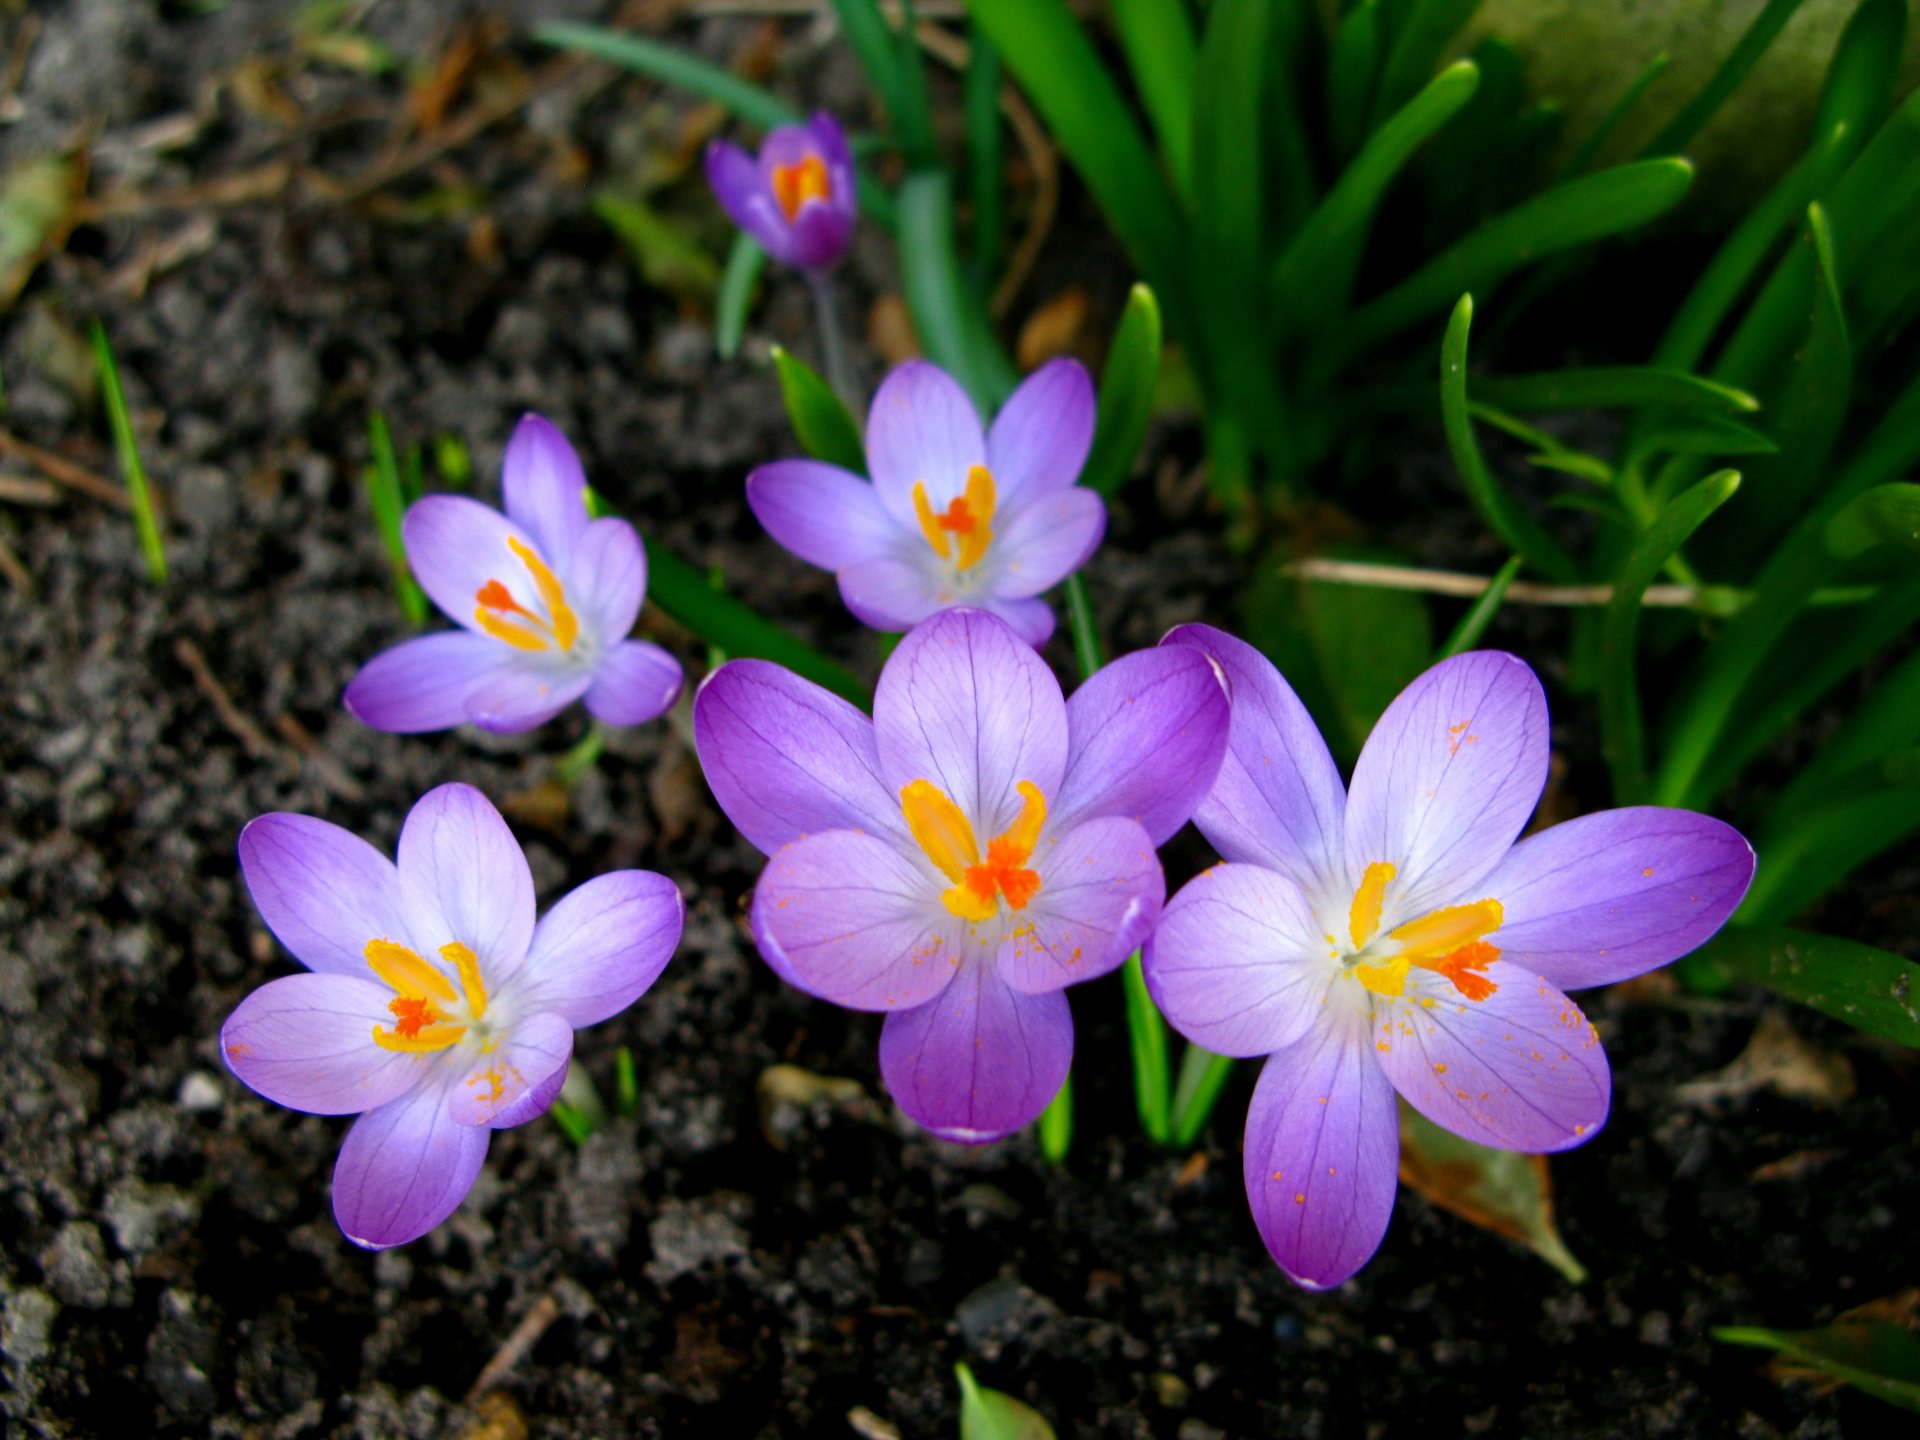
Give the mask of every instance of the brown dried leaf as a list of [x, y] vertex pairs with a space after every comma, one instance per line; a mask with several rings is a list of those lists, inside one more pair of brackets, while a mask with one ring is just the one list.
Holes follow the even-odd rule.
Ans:
[[1073, 352], [1088, 313], [1089, 299], [1085, 288], [1074, 286], [1040, 305], [1022, 326], [1016, 345], [1017, 362], [1023, 371], [1031, 371], [1049, 360]]
[[77, 221], [86, 182], [87, 164], [79, 153], [63, 156], [50, 155], [31, 158], [10, 167], [0, 178], [0, 311], [10, 307], [41, 260], [61, 247]]
[[869, 312], [867, 329], [869, 342], [890, 366], [920, 357], [923, 352], [903, 297], [897, 294], [886, 294], [875, 300]]
[[1781, 1010], [1764, 1012], [1745, 1050], [1729, 1065], [1677, 1087], [1675, 1097], [1688, 1104], [1708, 1104], [1718, 1100], [1743, 1097], [1769, 1088], [1784, 1096], [1825, 1105], [1836, 1105], [1854, 1095], [1855, 1081], [1851, 1065], [1843, 1055], [1814, 1047], [1797, 1036]]

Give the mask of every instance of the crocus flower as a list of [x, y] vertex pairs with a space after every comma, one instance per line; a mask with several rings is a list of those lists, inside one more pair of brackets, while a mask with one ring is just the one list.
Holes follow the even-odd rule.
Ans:
[[706, 166], [709, 183], [723, 208], [774, 260], [805, 271], [824, 272], [839, 262], [851, 239], [858, 209], [853, 162], [843, 130], [829, 114], [820, 111], [804, 124], [778, 127], [767, 133], [757, 160], [732, 144], [716, 140], [707, 149]]
[[748, 502], [773, 538], [802, 559], [836, 572], [844, 602], [860, 621], [881, 630], [903, 631], [945, 608], [965, 605], [993, 612], [1035, 647], [1044, 643], [1054, 629], [1054, 614], [1038, 596], [1084, 564], [1103, 536], [1106, 516], [1100, 495], [1075, 483], [1091, 446], [1095, 416], [1093, 387], [1082, 366], [1062, 358], [1039, 368], [1014, 392], [986, 433], [961, 386], [930, 362], [908, 362], [890, 373], [873, 399], [865, 443], [872, 482], [828, 463], [805, 459], [782, 460], [756, 469], [746, 482]]
[[1478, 1144], [1529, 1152], [1559, 1151], [1591, 1138], [1608, 1115], [1611, 1073], [1593, 1027], [1563, 990], [1622, 981], [1679, 957], [1707, 940], [1737, 907], [1755, 870], [1752, 848], [1727, 824], [1683, 810], [1637, 807], [1586, 815], [1514, 843], [1539, 799], [1548, 772], [1548, 717], [1540, 684], [1522, 661], [1494, 651], [1465, 654], [1440, 663], [1410, 685], [1383, 714], [1358, 759], [1349, 792], [1305, 710], [1277, 671], [1254, 648], [1206, 626], [1182, 626], [1162, 643], [1208, 654], [1229, 674], [1233, 695], [1230, 753], [1194, 820], [1225, 860], [1176, 894], [1144, 953], [1148, 986], [1172, 1025], [1191, 1040], [1227, 1056], [1268, 1056], [1247, 1115], [1243, 1172], [1253, 1215], [1273, 1259], [1299, 1284], [1324, 1289], [1349, 1278], [1377, 1249], [1393, 1209], [1399, 1145], [1395, 1091], [1430, 1120]]
[[1229, 706], [1217, 669], [1196, 651], [1168, 649], [1130, 655], [1102, 669], [1068, 700], [1039, 656], [995, 616], [954, 609], [914, 629], [890, 658], [879, 680], [872, 717], [772, 663], [736, 659], [705, 680], [693, 707], [698, 755], [717, 800], [746, 838], [771, 858], [755, 890], [750, 923], [763, 958], [788, 983], [850, 1009], [885, 1013], [878, 1058], [886, 1086], [908, 1116], [943, 1138], [982, 1144], [1026, 1125], [1048, 1104], [1069, 1072], [1074, 1031], [1064, 987], [1112, 971], [1150, 930], [1161, 909], [1165, 881], [1154, 849], [1184, 822], [1217, 771], [1226, 741]]
[[504, 820], [478, 790], [450, 783], [426, 794], [406, 817], [395, 863], [345, 829], [304, 815], [276, 813], [257, 818], [241, 833], [239, 855], [246, 883], [267, 926], [310, 972], [270, 981], [243, 1000], [222, 1029], [221, 1049], [236, 1077], [266, 1098], [303, 1113], [360, 1115], [344, 1140], [334, 1172], [332, 1207], [346, 1237], [371, 1250], [402, 1244], [431, 1230], [457, 1207], [479, 1175], [492, 1131], [524, 1123], [547, 1111], [568, 1070], [574, 1031], [609, 1018], [636, 1000], [658, 977], [680, 939], [685, 911], [676, 886], [658, 874], [636, 870], [604, 874], [566, 895], [536, 925], [533, 883], [526, 859]]
[[343, 700], [349, 711], [372, 728], [403, 734], [439, 730], [470, 722], [489, 731], [508, 733], [537, 728], [583, 695], [589, 712], [608, 724], [628, 725], [653, 719], [672, 706], [683, 680], [674, 657], [653, 643], [628, 639], [646, 592], [646, 556], [636, 531], [624, 519], [589, 517], [584, 474], [577, 454], [551, 422], [530, 413], [516, 427], [502, 464], [505, 515], [467, 496], [435, 495], [417, 501], [404, 516], [403, 538], [411, 569], [432, 602], [463, 628], [408, 640], [368, 661], [350, 684]]

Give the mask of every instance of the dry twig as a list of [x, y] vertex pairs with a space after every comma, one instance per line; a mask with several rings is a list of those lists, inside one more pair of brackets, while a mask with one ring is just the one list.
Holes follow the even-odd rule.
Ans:
[[180, 638], [174, 648], [176, 656], [193, 678], [197, 687], [209, 700], [224, 725], [242, 744], [250, 756], [261, 759], [274, 758], [281, 754], [273, 742], [248, 715], [239, 708], [214, 674], [203, 653], [190, 639]]
[[0, 454], [11, 455], [31, 466], [52, 481], [90, 495], [124, 510], [130, 508], [130, 501], [122, 487], [58, 454], [27, 442], [4, 430], [0, 430]]
[[513, 1369], [532, 1349], [562, 1313], [562, 1307], [553, 1293], [547, 1292], [536, 1299], [525, 1315], [486, 1364], [467, 1393], [464, 1403], [472, 1406], [489, 1391], [497, 1387]]

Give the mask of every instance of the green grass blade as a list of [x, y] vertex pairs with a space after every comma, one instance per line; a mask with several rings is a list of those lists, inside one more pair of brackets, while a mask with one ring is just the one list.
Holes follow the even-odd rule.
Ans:
[[862, 475], [866, 474], [866, 461], [860, 428], [845, 404], [820, 375], [781, 347], [774, 347], [772, 354], [788, 418], [803, 449], [812, 457]]
[[1013, 367], [992, 337], [980, 308], [961, 276], [955, 248], [951, 179], [944, 171], [926, 170], [909, 175], [899, 191], [900, 243], [898, 250], [903, 289], [918, 335], [930, 359], [950, 373], [966, 389], [984, 418], [1011, 389], [1014, 381]]
[[714, 589], [702, 573], [652, 539], [645, 540], [649, 571], [647, 599], [696, 635], [731, 656], [771, 660], [864, 708], [871, 701], [867, 687], [841, 666], [725, 592]]
[[1629, 230], [1667, 211], [1681, 199], [1692, 181], [1692, 166], [1683, 160], [1666, 158], [1619, 166], [1567, 181], [1481, 225], [1402, 283], [1355, 313], [1337, 353], [1342, 360], [1442, 309], [1464, 292], [1484, 293], [1515, 270], [1555, 253]]
[[1183, 1054], [1181, 1069], [1174, 1089], [1172, 1142], [1175, 1148], [1186, 1148], [1195, 1142], [1215, 1107], [1235, 1064], [1234, 1058], [1213, 1053], [1198, 1045], [1189, 1044]]
[[1155, 286], [1171, 315], [1186, 314], [1178, 204], [1160, 174], [1152, 152], [1102, 60], [1062, 0], [966, 0], [971, 19], [991, 40], [1096, 200], [1138, 270]]
[[1137, 1109], [1144, 1134], [1155, 1144], [1168, 1145], [1173, 1134], [1167, 1028], [1147, 989], [1138, 951], [1125, 962], [1123, 979]]
[[1769, 824], [1755, 848], [1764, 859], [1738, 917], [1755, 925], [1778, 925], [1792, 919], [1863, 864], [1907, 840], [1920, 826], [1920, 786], [1884, 787], [1878, 776], [1873, 776], [1869, 793], [1846, 795], [1794, 815], [1789, 823]]
[[917, 36], [918, 21], [913, 0], [900, 0], [901, 26], [897, 42], [899, 59], [900, 92], [895, 117], [911, 160], [916, 166], [931, 166], [938, 163], [924, 64]]
[[154, 583], [164, 583], [168, 578], [168, 566], [159, 522], [134, 433], [114, 352], [102, 324], [97, 320], [92, 323], [89, 334], [119, 466], [127, 492], [146, 569]]
[[1737, 472], [1716, 472], [1675, 499], [1636, 541], [1614, 581], [1614, 594], [1603, 615], [1600, 644], [1599, 706], [1603, 753], [1609, 766], [1616, 800], [1623, 805], [1644, 804], [1650, 787], [1646, 767], [1644, 729], [1638, 689], [1637, 633], [1643, 594], [1670, 559], [1701, 524], [1734, 494], [1741, 484]]
[[1327, 97], [1328, 137], [1336, 157], [1351, 156], [1363, 137], [1381, 62], [1380, 0], [1361, 0], [1342, 17], [1334, 36], [1327, 64]]
[[1383, 64], [1372, 107], [1372, 115], [1376, 125], [1429, 81], [1446, 47], [1470, 21], [1482, 0], [1417, 0], [1394, 36], [1394, 40]]
[[1852, 1386], [1869, 1395], [1909, 1411], [1920, 1412], [1920, 1339], [1901, 1325], [1883, 1321], [1848, 1321], [1844, 1318], [1818, 1330], [1785, 1332], [1755, 1327], [1715, 1327], [1711, 1332], [1714, 1338], [1724, 1343], [1775, 1350], [1798, 1371], [1808, 1371]]
[[1920, 1047], [1920, 976], [1913, 961], [1855, 942], [1805, 931], [1734, 925], [1724, 930], [1698, 954], [1727, 970], [1854, 1027], [1910, 1047]]
[[1461, 296], [1451, 318], [1441, 350], [1440, 393], [1443, 422], [1450, 450], [1469, 496], [1482, 517], [1507, 546], [1539, 572], [1561, 583], [1571, 583], [1578, 575], [1577, 565], [1563, 547], [1512, 497], [1497, 483], [1481, 455], [1473, 430], [1467, 395], [1467, 357], [1473, 307], [1472, 296]]
[[637, 1113], [639, 1098], [637, 1070], [633, 1053], [629, 1046], [623, 1045], [615, 1050], [615, 1110], [620, 1117], [630, 1119]]
[[1435, 654], [1435, 662], [1456, 656], [1476, 646], [1502, 603], [1509, 588], [1524, 565], [1524, 557], [1515, 555], [1505, 562], [1489, 583], [1488, 587], [1473, 603], [1444, 643]]
[[1814, 125], [1816, 138], [1843, 129], [1866, 135], [1884, 118], [1892, 102], [1907, 33], [1907, 0], [1861, 0], [1844, 30], [1828, 67]]
[[1354, 281], [1382, 195], [1417, 149], [1468, 102], [1479, 83], [1479, 70], [1465, 60], [1443, 71], [1371, 136], [1283, 252], [1273, 272], [1273, 286], [1283, 315], [1305, 333], [1317, 333], [1336, 320], [1351, 298]]
[[1775, 827], [1788, 826], [1796, 815], [1812, 809], [1830, 797], [1837, 782], [1852, 772], [1876, 762], [1884, 756], [1920, 745], [1920, 653], [1909, 655], [1889, 675], [1883, 676], [1798, 770], [1793, 779], [1773, 804], [1770, 822]]
[[908, 97], [898, 37], [886, 21], [877, 0], [832, 0], [847, 41], [895, 125], [906, 135], [910, 127], [907, 120]]
[[1642, 152], [1645, 156], [1670, 155], [1683, 150], [1701, 131], [1748, 74], [1798, 8], [1802, 0], [1770, 0], [1712, 76], [1672, 120], [1655, 135]]
[[1091, 603], [1082, 577], [1077, 572], [1062, 583], [1067, 602], [1070, 633], [1078, 667], [1083, 681], [1091, 676], [1105, 664], [1105, 654], [1092, 613]]
[[1037, 1123], [1040, 1147], [1044, 1158], [1050, 1163], [1057, 1166], [1063, 1163], [1070, 1149], [1074, 1131], [1074, 1096], [1072, 1075], [1070, 1070], [1059, 1090], [1042, 1113]]
[[768, 258], [765, 251], [744, 231], [737, 235], [720, 282], [716, 304], [716, 348], [720, 358], [730, 360], [738, 353], [753, 295]]
[[1162, 324], [1157, 299], [1145, 284], [1136, 284], [1131, 291], [1123, 317], [1108, 351], [1100, 382], [1095, 435], [1080, 481], [1110, 500], [1131, 471], [1152, 416], [1162, 348]]
[[370, 507], [389, 559], [396, 598], [406, 619], [416, 627], [428, 619], [427, 597], [413, 577], [401, 530], [407, 501], [393, 443], [385, 416], [377, 410], [368, 418], [369, 442], [373, 461], [365, 476]]
[[1006, 236], [1004, 173], [1004, 140], [999, 104], [1003, 68], [989, 38], [982, 34], [974, 36], [963, 84], [968, 166], [968, 194], [972, 209], [970, 260], [977, 287], [984, 293], [991, 292], [1003, 260]]
[[1198, 43], [1185, 0], [1112, 0], [1112, 17], [1135, 87], [1156, 136], [1176, 193], [1184, 200], [1190, 196], [1192, 123]]
[[1580, 175], [1587, 171], [1617, 127], [1635, 107], [1648, 89], [1670, 65], [1671, 57], [1664, 51], [1656, 54], [1634, 78], [1597, 124], [1594, 129], [1569, 158], [1561, 173], [1562, 179]]
[[1640, 409], [1657, 407], [1680, 411], [1735, 415], [1752, 413], [1761, 408], [1757, 399], [1747, 392], [1681, 370], [1652, 366], [1573, 369], [1519, 376], [1483, 378], [1474, 384], [1476, 399], [1510, 412], [1531, 413], [1585, 409]]
[[636, 35], [571, 21], [552, 21], [535, 26], [533, 34], [535, 41], [607, 61], [713, 101], [730, 112], [764, 129], [803, 122], [803, 114], [730, 70], [697, 57], [686, 50]]

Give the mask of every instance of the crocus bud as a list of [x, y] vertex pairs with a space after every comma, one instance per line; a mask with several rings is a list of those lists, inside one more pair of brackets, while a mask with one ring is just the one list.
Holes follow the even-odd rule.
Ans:
[[851, 239], [857, 210], [854, 172], [845, 134], [832, 116], [820, 111], [803, 125], [777, 127], [768, 134], [756, 159], [732, 144], [716, 140], [707, 150], [706, 169], [714, 193], [729, 216], [776, 260], [805, 271], [824, 272], [837, 264]]

